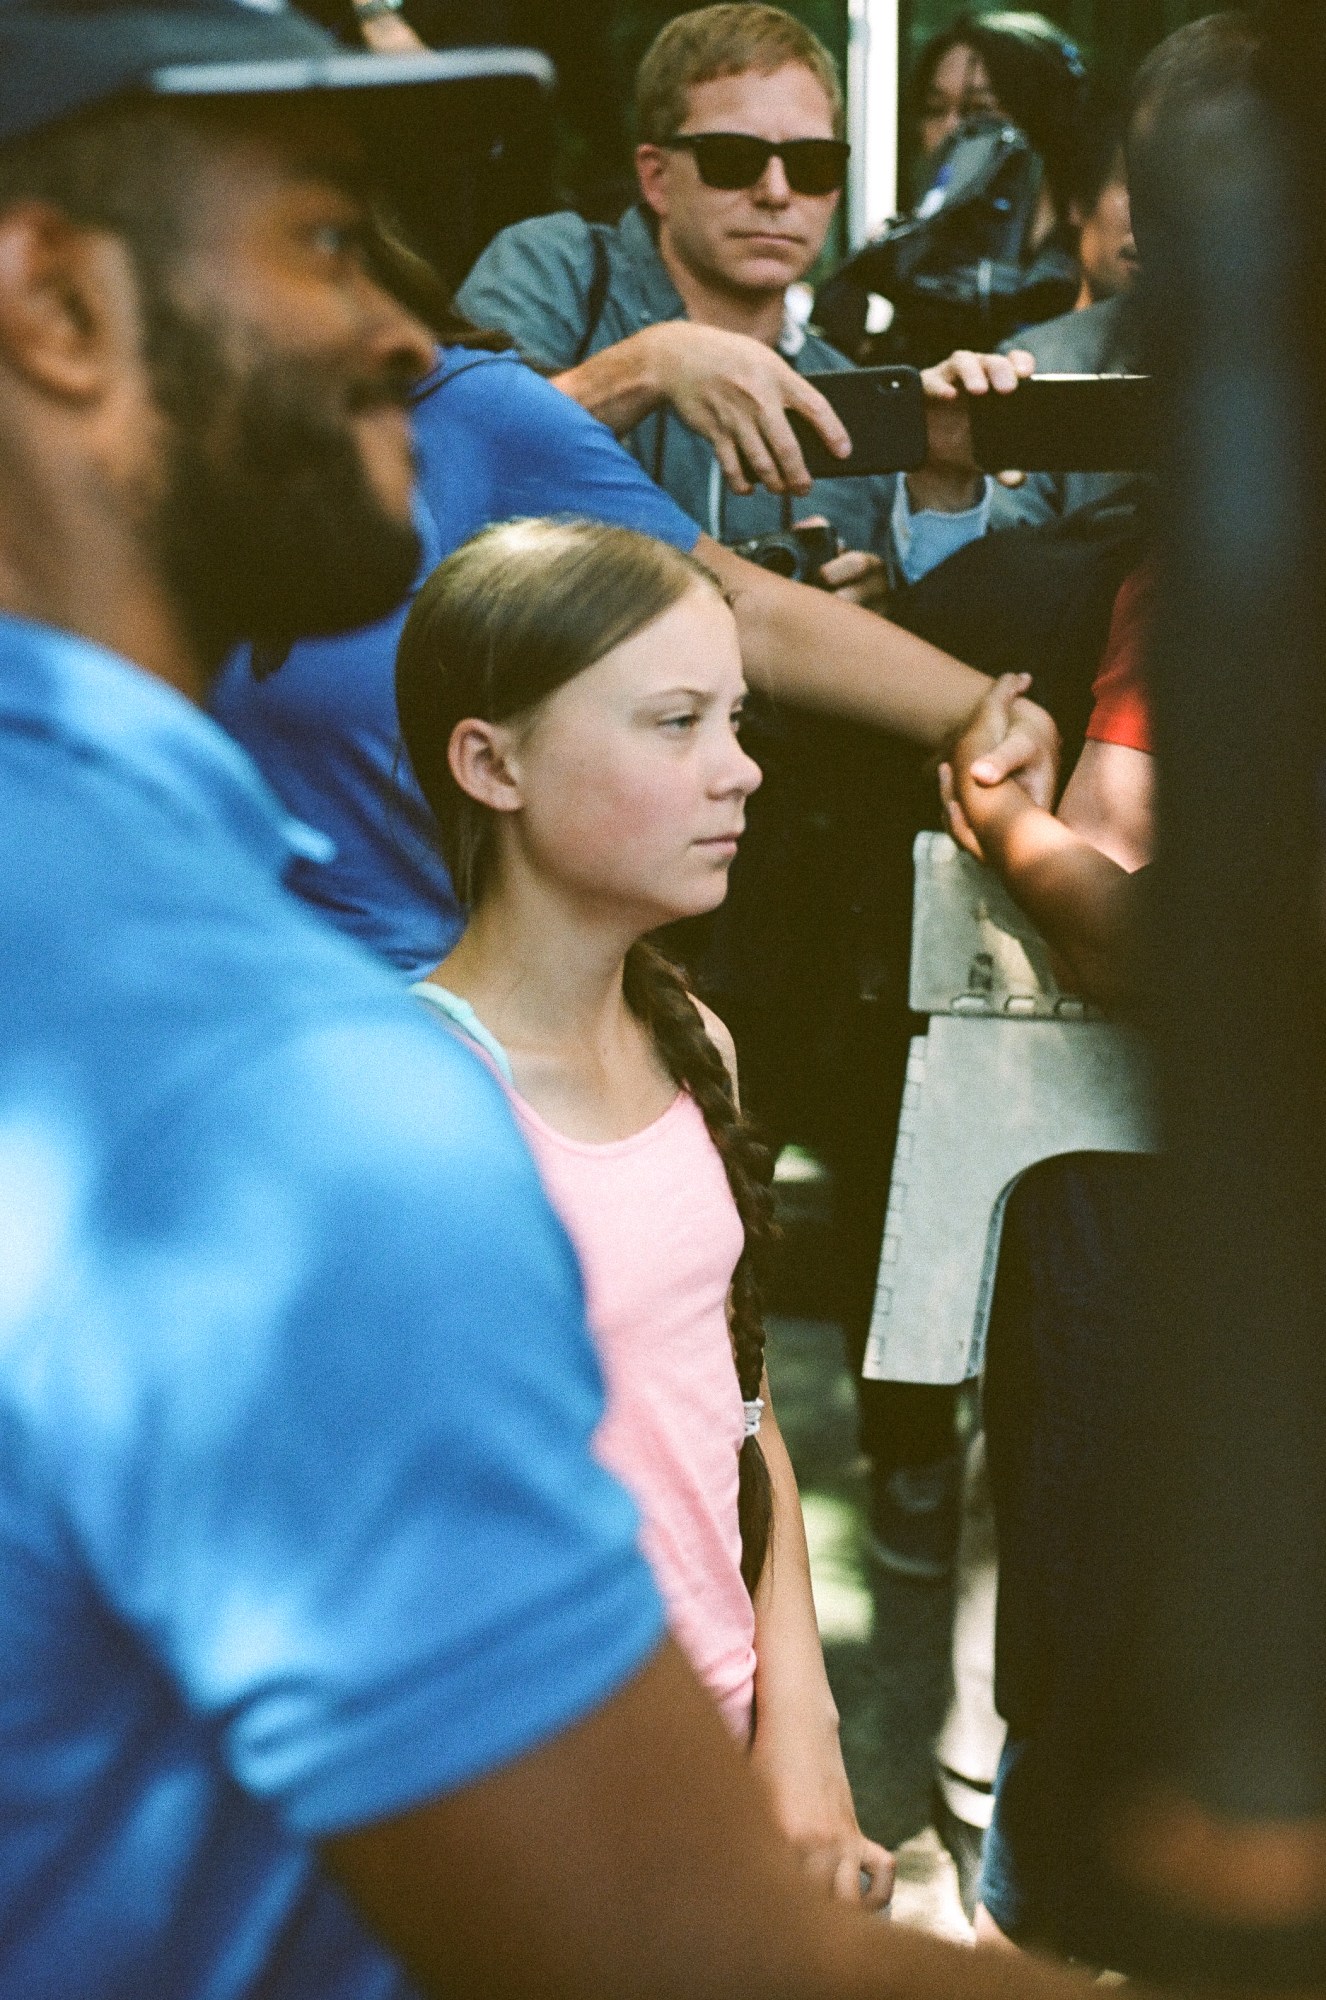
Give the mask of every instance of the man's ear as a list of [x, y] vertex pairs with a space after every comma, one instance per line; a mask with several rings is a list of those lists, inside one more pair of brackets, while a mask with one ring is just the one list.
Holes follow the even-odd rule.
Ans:
[[507, 727], [475, 718], [465, 718], [454, 727], [448, 746], [448, 763], [455, 782], [468, 795], [494, 811], [510, 813], [520, 809], [523, 799], [518, 770], [514, 767], [512, 733]]
[[136, 280], [126, 247], [114, 235], [81, 227], [51, 204], [32, 200], [13, 205], [0, 214], [0, 363], [52, 397], [79, 404], [99, 400], [138, 345], [139, 310]]
[[675, 156], [662, 147], [650, 143], [638, 145], [634, 153], [638, 182], [643, 200], [656, 216], [662, 219], [666, 217], [668, 209], [666, 182], [669, 167]]

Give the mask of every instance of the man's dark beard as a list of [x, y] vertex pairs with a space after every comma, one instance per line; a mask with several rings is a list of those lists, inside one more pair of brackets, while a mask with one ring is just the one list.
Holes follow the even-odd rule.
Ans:
[[307, 361], [268, 350], [241, 362], [220, 323], [189, 316], [154, 287], [147, 303], [147, 356], [156, 402], [165, 422], [166, 473], [148, 522], [154, 551], [206, 664], [213, 667], [241, 639], [279, 658], [300, 637], [344, 632], [381, 619], [406, 598], [421, 552], [417, 534], [387, 514], [367, 478], [349, 419], [354, 409], [404, 400], [408, 381], [379, 378], [352, 385]]

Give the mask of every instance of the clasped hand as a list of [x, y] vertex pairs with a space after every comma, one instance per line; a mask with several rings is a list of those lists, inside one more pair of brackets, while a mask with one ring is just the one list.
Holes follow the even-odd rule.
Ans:
[[1059, 758], [1059, 731], [1047, 713], [1025, 698], [1032, 676], [1020, 673], [1000, 676], [980, 703], [939, 769], [939, 787], [949, 831], [956, 842], [979, 861], [986, 858], [982, 843], [1009, 814], [1008, 781], [1017, 781], [1023, 800], [1047, 811], [1053, 810]]

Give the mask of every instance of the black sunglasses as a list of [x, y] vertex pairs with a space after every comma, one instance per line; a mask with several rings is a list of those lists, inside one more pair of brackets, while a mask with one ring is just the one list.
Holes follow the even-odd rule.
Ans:
[[850, 149], [846, 141], [824, 138], [805, 138], [776, 143], [751, 135], [735, 133], [680, 134], [663, 143], [666, 149], [690, 151], [701, 180], [709, 187], [731, 191], [753, 187], [762, 177], [771, 159], [780, 159], [789, 185], [795, 193], [808, 196], [822, 196], [843, 189]]

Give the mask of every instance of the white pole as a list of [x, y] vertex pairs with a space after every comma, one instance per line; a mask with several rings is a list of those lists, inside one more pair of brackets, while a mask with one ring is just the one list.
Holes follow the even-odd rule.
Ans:
[[899, 56], [899, 0], [849, 0], [848, 78], [847, 82], [848, 136], [853, 148], [848, 188], [848, 232], [850, 245], [854, 250], [897, 212], [898, 186]]

